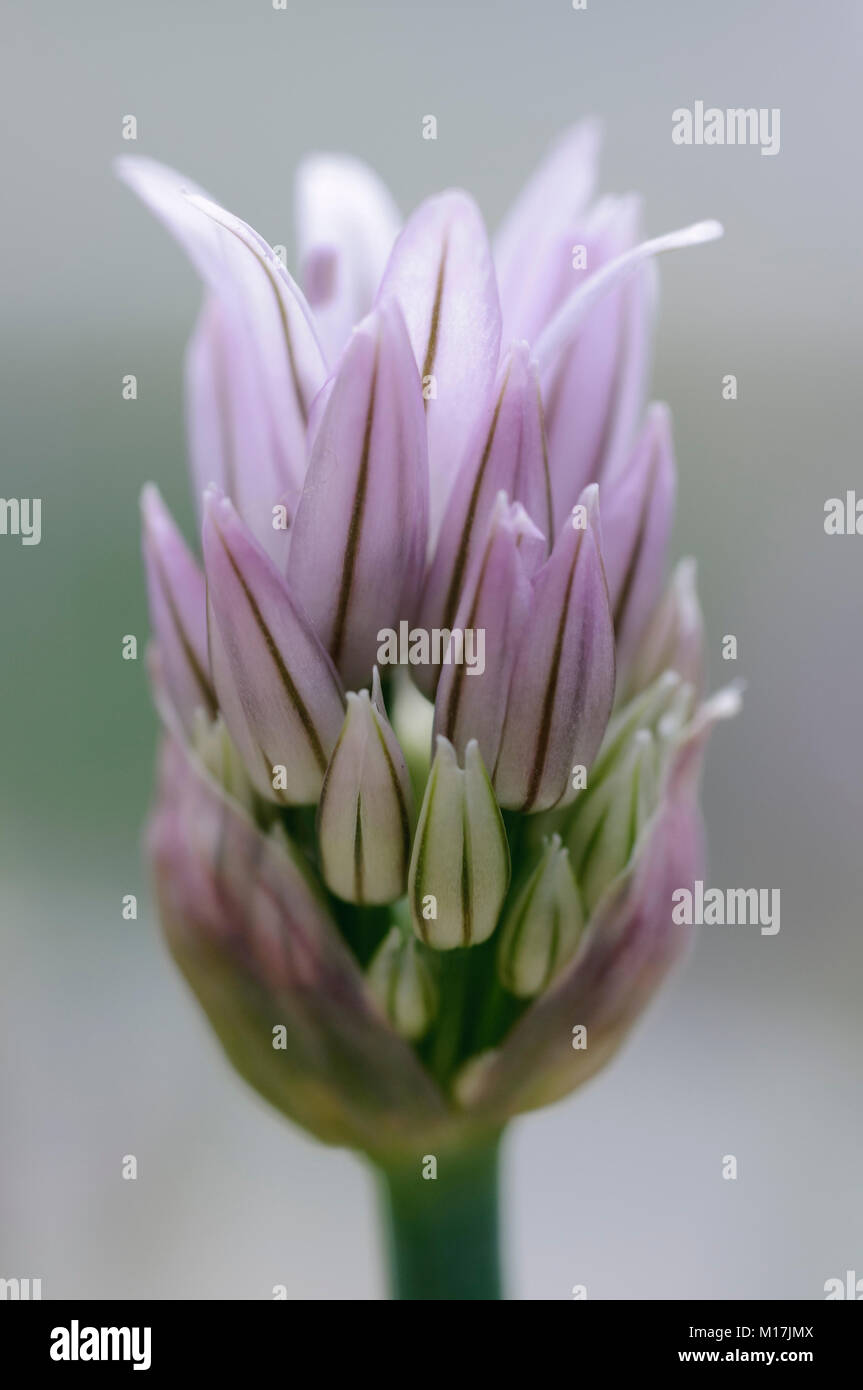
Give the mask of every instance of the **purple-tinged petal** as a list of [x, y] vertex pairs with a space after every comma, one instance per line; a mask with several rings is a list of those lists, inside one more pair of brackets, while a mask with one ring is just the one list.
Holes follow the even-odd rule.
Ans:
[[381, 304], [356, 330], [343, 356], [317, 431], [303, 493], [292, 529], [287, 577], [348, 686], [358, 689], [369, 682], [381, 631], [413, 617], [418, 602], [427, 538], [427, 450], [419, 379], [402, 317], [396, 303]]
[[[411, 835], [412, 794], [405, 760], [389, 722], [366, 690], [347, 694], [347, 715], [324, 779], [318, 811], [318, 834], [322, 876], [330, 890], [345, 901], [362, 904], [384, 904], [402, 897], [406, 887]], [[379, 681], [375, 695], [380, 698]]]
[[430, 1133], [447, 1122], [443, 1097], [411, 1051], [380, 1016], [360, 972], [320, 896], [312, 889], [285, 836], [264, 835], [172, 741], [163, 747], [159, 794], [148, 838], [161, 914], [169, 945], [234, 1065], [265, 1099], [326, 1142], [349, 1145], [383, 1157], [415, 1144], [418, 1133]]
[[[186, 424], [193, 491], [199, 515], [203, 518], [203, 494], [212, 483], [228, 494], [257, 539], [282, 569], [286, 562], [290, 521], [296, 509], [298, 493], [296, 480], [286, 486], [279, 470], [273, 466], [272, 432], [268, 423], [268, 413], [259, 399], [260, 387], [253, 358], [245, 349], [243, 335], [232, 330], [231, 315], [216, 294], [208, 293], [187, 350], [185, 372]], [[285, 525], [280, 516], [273, 511], [277, 503], [285, 506]]]
[[676, 489], [676, 477], [669, 410], [656, 402], [650, 408], [625, 472], [603, 485], [603, 552], [616, 634], [619, 665], [623, 666], [635, 647], [660, 593], [672, 526]]
[[[627, 329], [633, 326], [627, 286], [615, 287], [593, 306], [576, 338], [567, 344], [541, 372], [550, 468], [557, 526], [588, 482], [599, 481], [606, 442], [612, 431], [617, 408], [616, 388], [621, 361], [625, 357]], [[557, 308], [576, 292], [596, 278], [601, 269], [636, 244], [641, 209], [636, 199], [606, 199], [596, 206], [578, 236], [586, 251], [587, 266], [577, 271], [565, 266], [566, 283], [560, 286]]]
[[[546, 539], [546, 554], [550, 550], [552, 536], [551, 495], [538, 376], [527, 344], [514, 344], [501, 364], [494, 391], [477, 423], [454, 484], [423, 593], [419, 623], [427, 629], [452, 627], [472, 560], [485, 544], [488, 523], [498, 495], [502, 492], [521, 505]], [[428, 680], [418, 682], [428, 695], [434, 694], [436, 672], [430, 672]]]
[[602, 555], [597, 490], [593, 485], [583, 493], [576, 516], [566, 524], [547, 563], [534, 576], [530, 612], [516, 654], [501, 744], [492, 778], [500, 805], [524, 811], [548, 810], [567, 794], [574, 764], [589, 767], [599, 747], [613, 703], [615, 673], [614, 636]]
[[637, 205], [625, 199], [620, 204], [604, 203], [594, 213], [600, 268], [577, 285], [534, 344], [542, 385], [556, 521], [557, 525], [586, 482], [615, 477], [627, 455], [646, 380], [652, 283], [650, 261], [658, 253], [713, 240], [723, 232], [718, 222], [706, 222], [632, 246], [637, 226]]
[[353, 327], [369, 313], [401, 223], [400, 213], [386, 187], [374, 171], [360, 160], [341, 155], [315, 155], [304, 160], [296, 171], [295, 184], [298, 253], [304, 284], [329, 360], [335, 362]]
[[212, 718], [216, 710], [216, 699], [209, 668], [206, 626], [206, 595], [204, 577], [155, 486], [149, 484], [142, 492], [143, 545], [151, 623], [159, 654], [159, 679], [187, 736], [192, 734], [196, 710], [202, 709]]
[[462, 770], [451, 743], [439, 736], [414, 839], [408, 890], [414, 932], [428, 945], [439, 951], [474, 945], [486, 940], [494, 930], [507, 892], [510, 871], [509, 850], [503, 821], [476, 742], [468, 743]]
[[218, 377], [209, 390], [220, 394], [223, 390], [219, 354], [224, 362], [237, 481], [245, 473], [243, 487], [270, 502], [263, 515], [244, 515], [248, 523], [264, 543], [271, 543], [271, 507], [287, 489], [300, 487], [305, 467], [305, 436], [310, 404], [325, 380], [326, 366], [307, 303], [271, 248], [249, 226], [214, 203], [179, 174], [146, 158], [124, 158], [116, 165], [121, 176], [181, 243], [221, 309], [218, 322], [204, 321], [217, 338], [193, 349], [193, 373], [212, 369]]
[[510, 504], [505, 494], [500, 493], [486, 531], [484, 542], [477, 550], [451, 629], [450, 643], [441, 668], [435, 703], [434, 736], [443, 735], [461, 756], [470, 740], [476, 739], [486, 767], [495, 766], [507, 707], [508, 693], [519, 641], [531, 608], [531, 579], [545, 555], [545, 540], [519, 503]]
[[499, 359], [501, 329], [499, 300], [490, 249], [479, 209], [467, 194], [453, 190], [425, 201], [408, 221], [396, 243], [381, 285], [380, 298], [396, 297], [402, 308], [424, 388], [428, 434], [430, 481], [430, 534], [435, 539], [455, 472], [465, 452], [473, 426], [492, 388]]
[[[668, 768], [660, 801], [625, 872], [612, 885], [592, 918], [577, 958], [548, 991], [538, 998], [497, 1049], [470, 1063], [457, 1083], [457, 1095], [476, 1121], [501, 1122], [517, 1113], [556, 1101], [584, 1082], [606, 1063], [688, 943], [689, 928], [673, 923], [672, 895], [676, 889], [691, 886], [703, 871], [703, 832], [697, 797], [698, 774], [707, 737], [717, 719], [731, 717], [739, 708], [739, 693], [729, 688], [704, 705], [679, 743]], [[586, 1030], [577, 1040], [575, 1030]]]
[[556, 142], [509, 211], [493, 242], [506, 339], [525, 337], [532, 342], [561, 302], [562, 292], [571, 287], [573, 245], [580, 240], [576, 234], [596, 185], [601, 133], [598, 121], [586, 120], [572, 127]]
[[221, 711], [255, 786], [265, 797], [288, 805], [317, 802], [325, 772], [343, 722], [344, 704], [338, 676], [291, 589], [268, 556], [257, 545], [226, 498], [211, 491], [206, 498], [203, 540], [208, 595], [210, 662]]
[[706, 684], [704, 622], [696, 588], [696, 562], [689, 556], [679, 562], [672, 575], [665, 593], [653, 612], [633, 659], [627, 676], [627, 696], [632, 696], [649, 686], [666, 670], [675, 671], [701, 695]]

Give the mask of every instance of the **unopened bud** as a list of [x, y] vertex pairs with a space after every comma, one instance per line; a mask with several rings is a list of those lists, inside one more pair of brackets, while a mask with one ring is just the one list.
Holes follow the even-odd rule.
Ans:
[[498, 973], [504, 987], [519, 997], [530, 998], [544, 990], [559, 971], [574, 956], [584, 925], [584, 915], [567, 848], [562, 847], [560, 837], [554, 834], [546, 844], [539, 862], [507, 913], [502, 926], [498, 957]]
[[409, 877], [409, 899], [414, 928], [418, 936], [435, 949], [449, 949], [478, 944], [493, 934], [509, 884], [509, 849], [503, 822], [476, 740], [467, 744], [464, 770], [460, 768], [451, 742], [439, 735], [415, 837]]
[[367, 977], [370, 989], [379, 1006], [398, 1034], [411, 1041], [417, 1041], [424, 1035], [437, 1011], [437, 992], [429, 970], [413, 937], [398, 927], [393, 927], [378, 948], [368, 968]]

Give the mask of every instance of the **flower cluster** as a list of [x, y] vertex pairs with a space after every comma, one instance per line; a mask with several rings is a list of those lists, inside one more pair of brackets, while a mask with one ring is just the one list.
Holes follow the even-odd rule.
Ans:
[[[461, 191], [430, 198], [404, 224], [377, 177], [351, 158], [309, 158], [296, 178], [298, 287], [275, 252], [248, 226], [170, 170], [144, 159], [122, 160], [120, 173], [187, 251], [207, 289], [187, 358], [188, 444], [202, 539], [201, 568], [153, 487], [143, 492], [144, 548], [153, 634], [149, 666], [165, 733], [150, 842], [162, 917], [172, 949], [237, 1068], [265, 1097], [322, 1138], [382, 1157], [501, 1128], [511, 1115], [564, 1095], [606, 1061], [685, 943], [671, 916], [671, 894], [700, 872], [699, 762], [711, 724], [737, 707], [733, 690], [704, 702], [703, 637], [692, 562], [682, 561], [662, 593], [676, 483], [668, 410], [646, 402], [656, 253], [718, 236], [714, 222], [641, 242], [637, 199], [594, 198], [598, 132], [587, 122], [563, 138], [514, 205], [491, 249], [477, 206]], [[404, 666], [383, 662], [383, 634], [444, 634]], [[455, 640], [481, 633], [482, 664], [459, 660]]]

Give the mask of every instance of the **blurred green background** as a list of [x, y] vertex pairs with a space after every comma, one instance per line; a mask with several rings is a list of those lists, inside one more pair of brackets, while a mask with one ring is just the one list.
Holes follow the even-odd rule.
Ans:
[[[291, 172], [309, 149], [350, 150], [378, 168], [404, 209], [448, 184], [470, 188], [493, 226], [549, 142], [569, 122], [593, 111], [606, 121], [605, 191], [643, 191], [651, 233], [711, 215], [726, 222], [724, 242], [664, 261], [654, 392], [673, 407], [681, 482], [675, 553], [698, 555], [714, 682], [741, 673], [749, 682], [743, 719], [715, 735], [705, 784], [713, 885], [781, 889], [782, 932], [714, 928], [609, 1071], [578, 1096], [514, 1129], [507, 1178], [512, 1293], [521, 1298], [567, 1298], [577, 1282], [593, 1297], [822, 1298], [824, 1281], [863, 1266], [860, 1176], [861, 934], [861, 538], [826, 538], [823, 501], [863, 483], [860, 462], [859, 6], [850, 2], [594, 0], [580, 13], [565, 0], [366, 4], [221, 0], [81, 0], [5, 1], [3, 46], [2, 495], [43, 498], [43, 541], [33, 548], [0, 536], [0, 825], [2, 948], [0, 1276], [42, 1277], [44, 1296], [267, 1297], [278, 1282], [295, 1298], [379, 1298], [383, 1285], [369, 1178], [352, 1157], [320, 1148], [272, 1114], [229, 1071], [161, 946], [139, 848], [150, 792], [155, 732], [143, 664], [120, 659], [123, 634], [147, 635], [136, 504], [142, 482], [154, 478], [184, 523], [191, 522], [184, 459], [180, 362], [200, 291], [180, 252], [110, 174], [111, 158], [132, 148], [180, 167], [275, 243], [291, 244]], [[671, 110], [694, 103], [781, 108], [781, 152], [672, 145]], [[738, 663], [719, 659], [723, 634], [738, 635]], [[722, 402], [721, 377], [736, 373], [740, 399]], [[124, 893], [139, 895], [138, 921], [121, 920]], [[138, 1181], [121, 1181], [122, 1155], [138, 1156]], [[721, 1180], [722, 1155], [737, 1155], [739, 1181]], [[138, 117], [137, 145], [120, 139], [124, 115]], [[124, 374], [138, 375], [138, 401], [121, 400]], [[438, 142], [420, 138], [425, 113], [438, 116]]]

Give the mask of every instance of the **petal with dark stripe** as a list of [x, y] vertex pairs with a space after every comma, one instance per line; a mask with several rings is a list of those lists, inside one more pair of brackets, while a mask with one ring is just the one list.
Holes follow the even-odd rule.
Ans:
[[317, 429], [304, 489], [292, 530], [287, 577], [348, 686], [359, 688], [369, 684], [379, 642], [378, 631], [414, 617], [425, 556], [427, 529], [427, 450], [419, 380], [401, 313], [395, 303], [380, 306], [356, 330], [343, 355]]
[[434, 733], [446, 736], [461, 756], [470, 740], [476, 739], [485, 765], [493, 768], [497, 757], [506, 709], [509, 686], [522, 632], [531, 608], [531, 578], [545, 556], [545, 540], [519, 503], [510, 504], [505, 494], [501, 493], [477, 551], [451, 627], [435, 701]]
[[603, 548], [610, 598], [614, 616], [619, 664], [623, 666], [633, 653], [660, 593], [673, 519], [676, 477], [668, 407], [655, 402], [650, 408], [626, 471], [603, 485]]
[[[199, 188], [174, 171], [146, 158], [128, 157], [118, 161], [118, 172], [181, 244], [218, 304], [218, 315], [208, 312], [192, 351], [190, 410], [197, 414], [196, 400], [222, 399], [225, 436], [220, 453], [234, 452], [235, 478], [244, 477], [238, 504], [254, 534], [266, 544], [272, 544], [272, 508], [286, 490], [301, 486], [305, 464], [305, 440], [310, 404], [325, 380], [326, 366], [307, 303], [271, 248], [249, 226], [208, 199]], [[210, 473], [205, 482], [222, 480]]]
[[343, 722], [344, 704], [338, 675], [286, 581], [253, 539], [227, 499], [213, 491], [206, 498], [203, 537], [208, 593], [210, 660], [220, 708], [229, 731], [244, 760], [253, 783], [264, 796], [288, 805], [317, 802], [325, 772]]
[[530, 612], [515, 660], [500, 749], [492, 778], [500, 805], [529, 812], [549, 809], [566, 795], [574, 765], [589, 767], [599, 747], [613, 703], [615, 674], [614, 635], [603, 563], [597, 489], [592, 486], [581, 497], [579, 514], [564, 526], [550, 558], [534, 578]]
[[[551, 493], [538, 374], [526, 343], [514, 344], [502, 362], [493, 394], [478, 421], [464, 461], [458, 473], [445, 514], [432, 564], [423, 589], [420, 623], [427, 629], [452, 627], [473, 558], [482, 547], [497, 495], [503, 490], [512, 501], [520, 503], [546, 540], [546, 555], [550, 549], [552, 536]], [[433, 695], [436, 672], [417, 681], [427, 694]]]
[[417, 364], [425, 386], [431, 489], [431, 537], [436, 535], [455, 472], [464, 455], [471, 431], [492, 389], [499, 358], [501, 327], [499, 299], [491, 254], [481, 214], [472, 199], [463, 192], [453, 191], [428, 199], [414, 212], [397, 240], [381, 286], [380, 299], [395, 297], [402, 307]]

